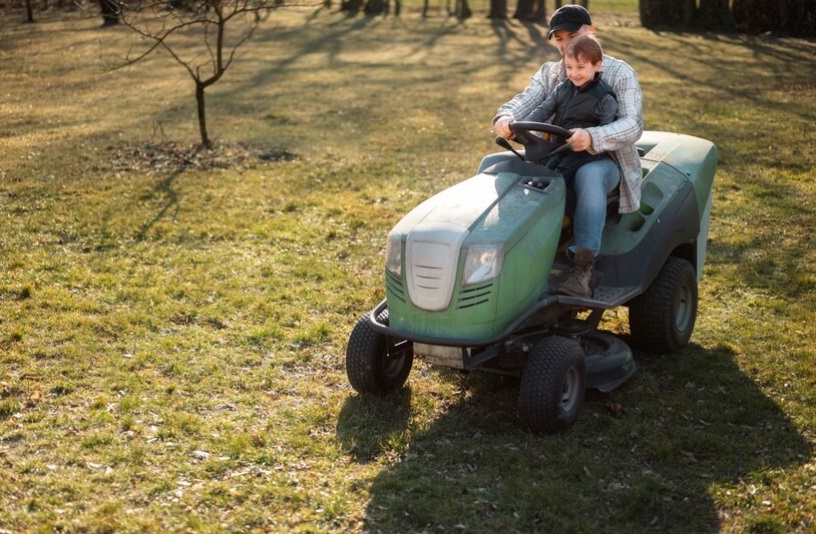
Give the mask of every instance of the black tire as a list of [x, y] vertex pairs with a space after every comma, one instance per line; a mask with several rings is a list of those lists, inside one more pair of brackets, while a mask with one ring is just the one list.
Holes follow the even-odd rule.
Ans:
[[[346, 353], [346, 371], [351, 386], [360, 393], [383, 395], [400, 388], [405, 384], [413, 363], [413, 344], [405, 340], [396, 340], [375, 331], [370, 327], [366, 316], [358, 321], [350, 335]], [[388, 318], [388, 310], [380, 313], [379, 320], [387, 324]]]
[[586, 365], [584, 353], [579, 343], [565, 337], [551, 336], [543, 339], [536, 343], [531, 350], [522, 376], [518, 401], [519, 416], [523, 425], [536, 432], [541, 432], [550, 434], [564, 430], [573, 425], [577, 419], [583, 404], [586, 382]]
[[673, 353], [681, 350], [688, 345], [695, 325], [698, 303], [698, 289], [695, 269], [689, 261], [682, 258], [672, 256], [668, 258], [657, 277], [648, 289], [629, 303], [629, 318], [631, 334], [635, 345], [644, 350], [659, 353]]

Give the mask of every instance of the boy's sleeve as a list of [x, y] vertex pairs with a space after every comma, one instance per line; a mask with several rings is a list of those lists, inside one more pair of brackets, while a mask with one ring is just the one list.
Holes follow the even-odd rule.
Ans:
[[612, 94], [607, 94], [599, 101], [598, 107], [599, 125], [606, 125], [614, 122], [618, 111], [618, 104], [616, 99]]
[[523, 121], [545, 122], [549, 120], [554, 114], [556, 107], [556, 93], [553, 93], [543, 102], [528, 115], [522, 119]]

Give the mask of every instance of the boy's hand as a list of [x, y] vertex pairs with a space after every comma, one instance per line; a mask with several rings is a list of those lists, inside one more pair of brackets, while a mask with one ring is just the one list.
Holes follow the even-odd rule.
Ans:
[[577, 152], [589, 150], [592, 146], [592, 139], [588, 131], [582, 128], [572, 129], [573, 134], [567, 141], [571, 146], [573, 150]]

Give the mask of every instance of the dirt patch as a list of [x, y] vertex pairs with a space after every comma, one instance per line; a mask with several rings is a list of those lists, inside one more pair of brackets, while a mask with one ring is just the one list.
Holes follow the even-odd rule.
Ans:
[[296, 155], [283, 148], [277, 148], [238, 143], [215, 143], [211, 148], [204, 148], [196, 144], [187, 145], [171, 142], [115, 146], [108, 147], [111, 169], [118, 172], [176, 172], [188, 170], [202, 170], [236, 168], [249, 169], [268, 162], [297, 160]]

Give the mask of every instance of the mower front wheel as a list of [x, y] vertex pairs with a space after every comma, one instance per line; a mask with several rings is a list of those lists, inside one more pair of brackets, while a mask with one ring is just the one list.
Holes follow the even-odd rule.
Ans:
[[[358, 393], [384, 395], [403, 386], [410, 372], [413, 361], [413, 344], [406, 340], [398, 340], [377, 332], [369, 325], [368, 318], [364, 316], [356, 324], [350, 335], [346, 353], [346, 372], [351, 385]], [[385, 310], [377, 318], [387, 325], [389, 311]]]
[[585, 355], [579, 343], [565, 337], [553, 336], [538, 341], [529, 353], [526, 365], [522, 375], [518, 403], [519, 415], [522, 423], [531, 430], [550, 434], [570, 428], [577, 419], [583, 404], [586, 382], [586, 366]]

